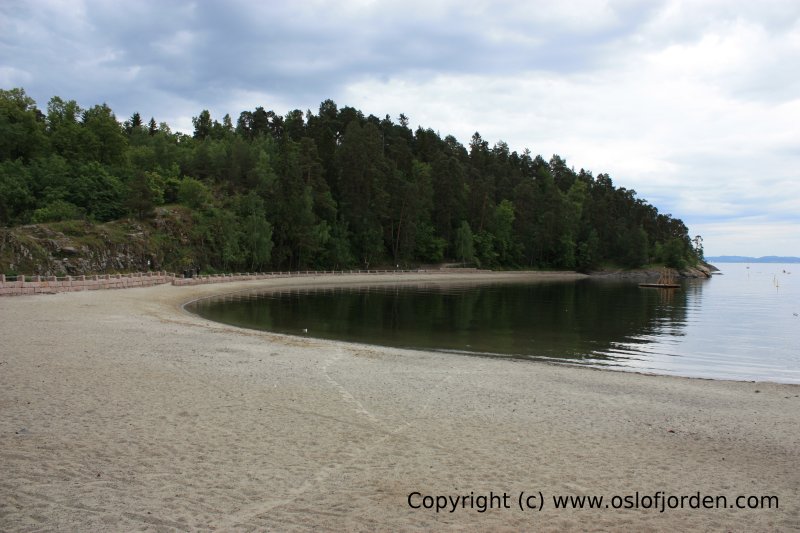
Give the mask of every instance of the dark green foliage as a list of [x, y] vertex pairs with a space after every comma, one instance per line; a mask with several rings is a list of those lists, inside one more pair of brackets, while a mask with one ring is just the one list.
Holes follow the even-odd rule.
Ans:
[[475, 250], [474, 237], [470, 227], [467, 221], [462, 221], [456, 233], [454, 246], [455, 248], [456, 258], [460, 260], [464, 263], [473, 261], [475, 257]]
[[125, 132], [129, 135], [133, 135], [142, 133], [143, 129], [143, 124], [141, 116], [138, 112], [134, 112], [130, 119], [123, 124]]
[[29, 215], [29, 211], [35, 206], [35, 199], [30, 188], [31, 179], [29, 169], [23, 164], [22, 159], [14, 161], [0, 161], [0, 226], [13, 225], [25, 221]]
[[685, 267], [687, 262], [687, 253], [688, 241], [677, 237], [673, 237], [663, 244], [656, 248], [656, 255], [657, 260], [672, 268], [681, 269]]
[[579, 242], [576, 248], [576, 269], [580, 272], [589, 272], [597, 268], [600, 264], [600, 259], [601, 255], [599, 238], [596, 230], [590, 229], [585, 239]]
[[511, 151], [502, 140], [491, 147], [476, 131], [466, 148], [450, 135], [443, 138], [432, 129], [409, 130], [407, 116], [379, 118], [326, 99], [316, 113], [293, 110], [283, 116], [261, 107], [241, 112], [235, 125], [228, 114], [219, 123], [204, 109], [193, 120], [193, 134], [172, 133], [169, 126], [152, 118], [146, 124], [137, 111], [121, 125], [105, 103], [83, 110], [75, 101], [52, 97], [44, 115], [22, 89], [0, 90], [0, 225], [85, 219], [85, 224], [129, 217], [160, 225], [159, 212], [179, 210], [188, 226], [180, 246], [155, 231], [160, 263], [217, 270], [318, 269], [410, 265], [454, 260], [494, 268], [566, 268], [587, 271], [609, 262], [635, 268], [655, 260], [678, 268], [702, 256], [702, 245], [692, 245], [684, 224], [636, 197], [635, 191], [615, 187], [608, 175], [575, 170], [556, 154], [549, 159]]
[[212, 201], [212, 196], [208, 188], [200, 181], [192, 178], [186, 177], [180, 183], [177, 194], [179, 202], [195, 210], [201, 210], [211, 205]]
[[414, 254], [415, 258], [425, 263], [438, 263], [443, 261], [447, 244], [446, 240], [440, 237], [436, 236], [434, 228], [429, 224], [424, 223], [417, 226], [415, 238], [415, 249]]
[[34, 157], [45, 152], [47, 148], [47, 139], [45, 135], [45, 125], [42, 113], [36, 108], [34, 100], [26, 95], [24, 89], [13, 89], [8, 91], [0, 89], [0, 161], [21, 159], [28, 161]]
[[57, 222], [67, 220], [73, 220], [82, 218], [86, 215], [83, 210], [71, 203], [61, 199], [56, 199], [44, 206], [35, 210], [32, 217], [32, 222], [36, 223], [53, 222]]
[[626, 231], [623, 237], [623, 242], [621, 246], [624, 253], [621, 258], [621, 263], [625, 266], [631, 268], [640, 267], [648, 262], [648, 239], [647, 234], [642, 227], [637, 228], [631, 228]]
[[165, 181], [157, 172], [142, 172], [137, 175], [128, 182], [126, 192], [127, 201], [126, 206], [133, 215], [140, 219], [145, 219], [153, 216], [154, 206], [163, 204], [164, 200]]
[[204, 140], [210, 135], [212, 127], [212, 123], [209, 111], [207, 110], [203, 110], [198, 117], [193, 117], [192, 120], [194, 127], [194, 139]]
[[108, 165], [116, 165], [123, 162], [127, 148], [127, 141], [123, 131], [110, 108], [105, 103], [91, 108], [83, 113], [82, 122], [84, 134], [82, 138], [85, 144], [84, 151], [86, 160], [99, 162]]

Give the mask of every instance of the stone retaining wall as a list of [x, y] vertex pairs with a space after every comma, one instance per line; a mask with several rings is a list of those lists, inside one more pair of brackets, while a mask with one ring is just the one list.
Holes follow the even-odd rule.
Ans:
[[147, 273], [117, 274], [60, 277], [50, 276], [18, 276], [13, 280], [8, 280], [5, 275], [0, 275], [0, 296], [8, 296], [28, 294], [48, 294], [77, 291], [127, 288], [134, 287], [145, 287], [172, 282], [175, 278], [174, 274], [163, 272], [149, 272]]

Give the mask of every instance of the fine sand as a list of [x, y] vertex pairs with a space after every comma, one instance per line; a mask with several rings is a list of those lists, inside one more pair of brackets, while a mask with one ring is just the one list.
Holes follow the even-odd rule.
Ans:
[[[800, 386], [674, 378], [538, 363], [374, 347], [242, 330], [205, 321], [182, 310], [181, 304], [194, 298], [262, 286], [357, 283], [398, 280], [395, 275], [289, 279], [187, 287], [174, 286], [2, 298], [0, 306], [0, 531], [344, 530], [621, 531], [798, 531], [800, 525]], [[635, 501], [636, 491], [644, 505], [657, 493], [684, 499], [686, 509], [554, 509], [555, 495], [604, 496], [604, 506], [616, 495]], [[738, 496], [777, 496], [779, 509], [690, 509], [699, 498], [725, 496], [730, 507]], [[421, 496], [468, 496], [455, 511], [409, 507], [432, 501]], [[402, 280], [455, 281], [470, 275], [403, 275]], [[519, 510], [520, 492], [534, 505], [544, 496], [543, 510]], [[480, 513], [481, 496], [492, 493], [494, 508]]]

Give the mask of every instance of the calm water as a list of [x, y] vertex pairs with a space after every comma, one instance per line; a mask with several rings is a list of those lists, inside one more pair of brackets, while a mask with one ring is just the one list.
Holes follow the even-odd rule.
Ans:
[[639, 288], [636, 283], [589, 279], [573, 282], [468, 284], [453, 286], [427, 284], [258, 291], [202, 300], [189, 305], [187, 309], [211, 320], [253, 329], [388, 346], [520, 358], [535, 358], [656, 373], [715, 378], [800, 383], [800, 265], [761, 265], [723, 264], [722, 273], [709, 280], [687, 281], [679, 292]]

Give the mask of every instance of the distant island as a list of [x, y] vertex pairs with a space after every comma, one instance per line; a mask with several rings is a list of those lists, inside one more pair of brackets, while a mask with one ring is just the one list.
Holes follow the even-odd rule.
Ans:
[[800, 257], [794, 257], [790, 256], [786, 257], [776, 256], [753, 257], [741, 256], [719, 256], [715, 257], [706, 257], [705, 260], [711, 263], [800, 263]]

